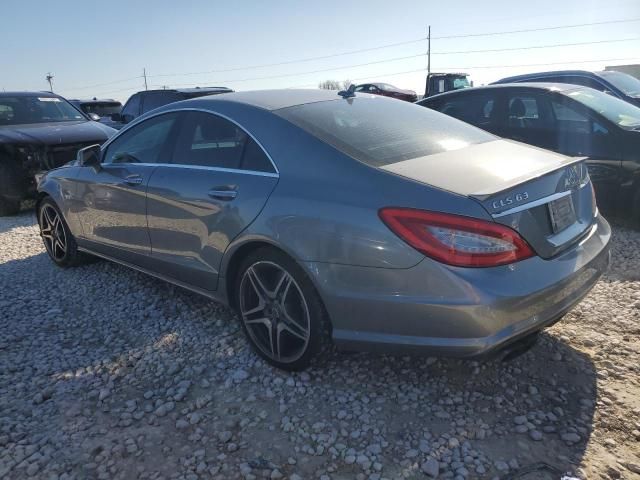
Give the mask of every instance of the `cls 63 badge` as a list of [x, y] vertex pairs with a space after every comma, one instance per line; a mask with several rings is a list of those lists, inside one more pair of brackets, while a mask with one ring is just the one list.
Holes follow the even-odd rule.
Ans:
[[516, 193], [512, 195], [507, 196], [501, 199], [494, 200], [492, 203], [492, 209], [499, 209], [507, 207], [527, 200], [529, 196], [528, 192], [522, 192], [520, 193]]

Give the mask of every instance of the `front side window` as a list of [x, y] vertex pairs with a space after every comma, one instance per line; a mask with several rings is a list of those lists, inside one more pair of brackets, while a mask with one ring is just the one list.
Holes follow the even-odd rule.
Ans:
[[86, 121], [86, 118], [75, 108], [65, 100], [61, 98], [48, 96], [17, 96], [13, 97], [0, 97], [0, 125], [7, 125], [30, 124], [57, 122]]
[[169, 113], [150, 118], [127, 130], [115, 139], [107, 148], [102, 163], [166, 163], [169, 156], [168, 150], [175, 134], [178, 117], [178, 113]]
[[273, 165], [261, 147], [243, 130], [232, 122], [212, 113], [190, 111], [185, 114], [185, 120], [176, 143], [172, 161], [175, 164], [264, 172], [275, 172]]
[[410, 103], [391, 100], [384, 97], [372, 97], [320, 102], [294, 106], [276, 110], [275, 113], [346, 154], [357, 160], [375, 167], [381, 167], [398, 162], [451, 150], [456, 150], [474, 144], [487, 142], [497, 139], [493, 135], [435, 111]]

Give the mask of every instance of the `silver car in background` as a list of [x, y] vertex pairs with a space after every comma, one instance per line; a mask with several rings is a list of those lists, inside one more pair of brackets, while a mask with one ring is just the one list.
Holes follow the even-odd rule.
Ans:
[[292, 370], [305, 368], [332, 343], [346, 349], [476, 356], [524, 345], [535, 333], [556, 321], [589, 292], [609, 263], [610, 226], [598, 213], [589, 176], [583, 161], [496, 137], [450, 117], [412, 104], [374, 95], [308, 90], [286, 90], [232, 93], [173, 103], [139, 118], [101, 147], [82, 149], [75, 164], [53, 170], [40, 180], [37, 209], [42, 238], [52, 261], [63, 267], [80, 264], [89, 254], [115, 261], [233, 306], [238, 311], [242, 326], [256, 352], [276, 367]]

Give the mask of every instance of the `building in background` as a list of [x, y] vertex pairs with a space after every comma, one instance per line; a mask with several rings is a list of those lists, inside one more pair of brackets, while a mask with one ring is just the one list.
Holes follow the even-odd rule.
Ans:
[[640, 64], [633, 65], [628, 65], [610, 66], [606, 66], [604, 70], [611, 70], [626, 73], [636, 78], [640, 79]]

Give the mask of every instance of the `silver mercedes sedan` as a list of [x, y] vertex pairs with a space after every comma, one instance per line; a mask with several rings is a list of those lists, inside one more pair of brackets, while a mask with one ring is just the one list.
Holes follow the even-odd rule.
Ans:
[[260, 356], [281, 369], [298, 370], [323, 357], [332, 343], [342, 349], [424, 353], [468, 357], [524, 349], [541, 329], [557, 321], [589, 292], [609, 263], [610, 226], [597, 210], [592, 185], [583, 161], [499, 138], [447, 116], [409, 103], [374, 95], [314, 90], [285, 90], [232, 93], [169, 104], [138, 119], [102, 145], [80, 150], [76, 162], [49, 172], [39, 180], [37, 210], [43, 244], [54, 263], [62, 267], [75, 266], [94, 256], [112, 260], [235, 307], [248, 340]]

